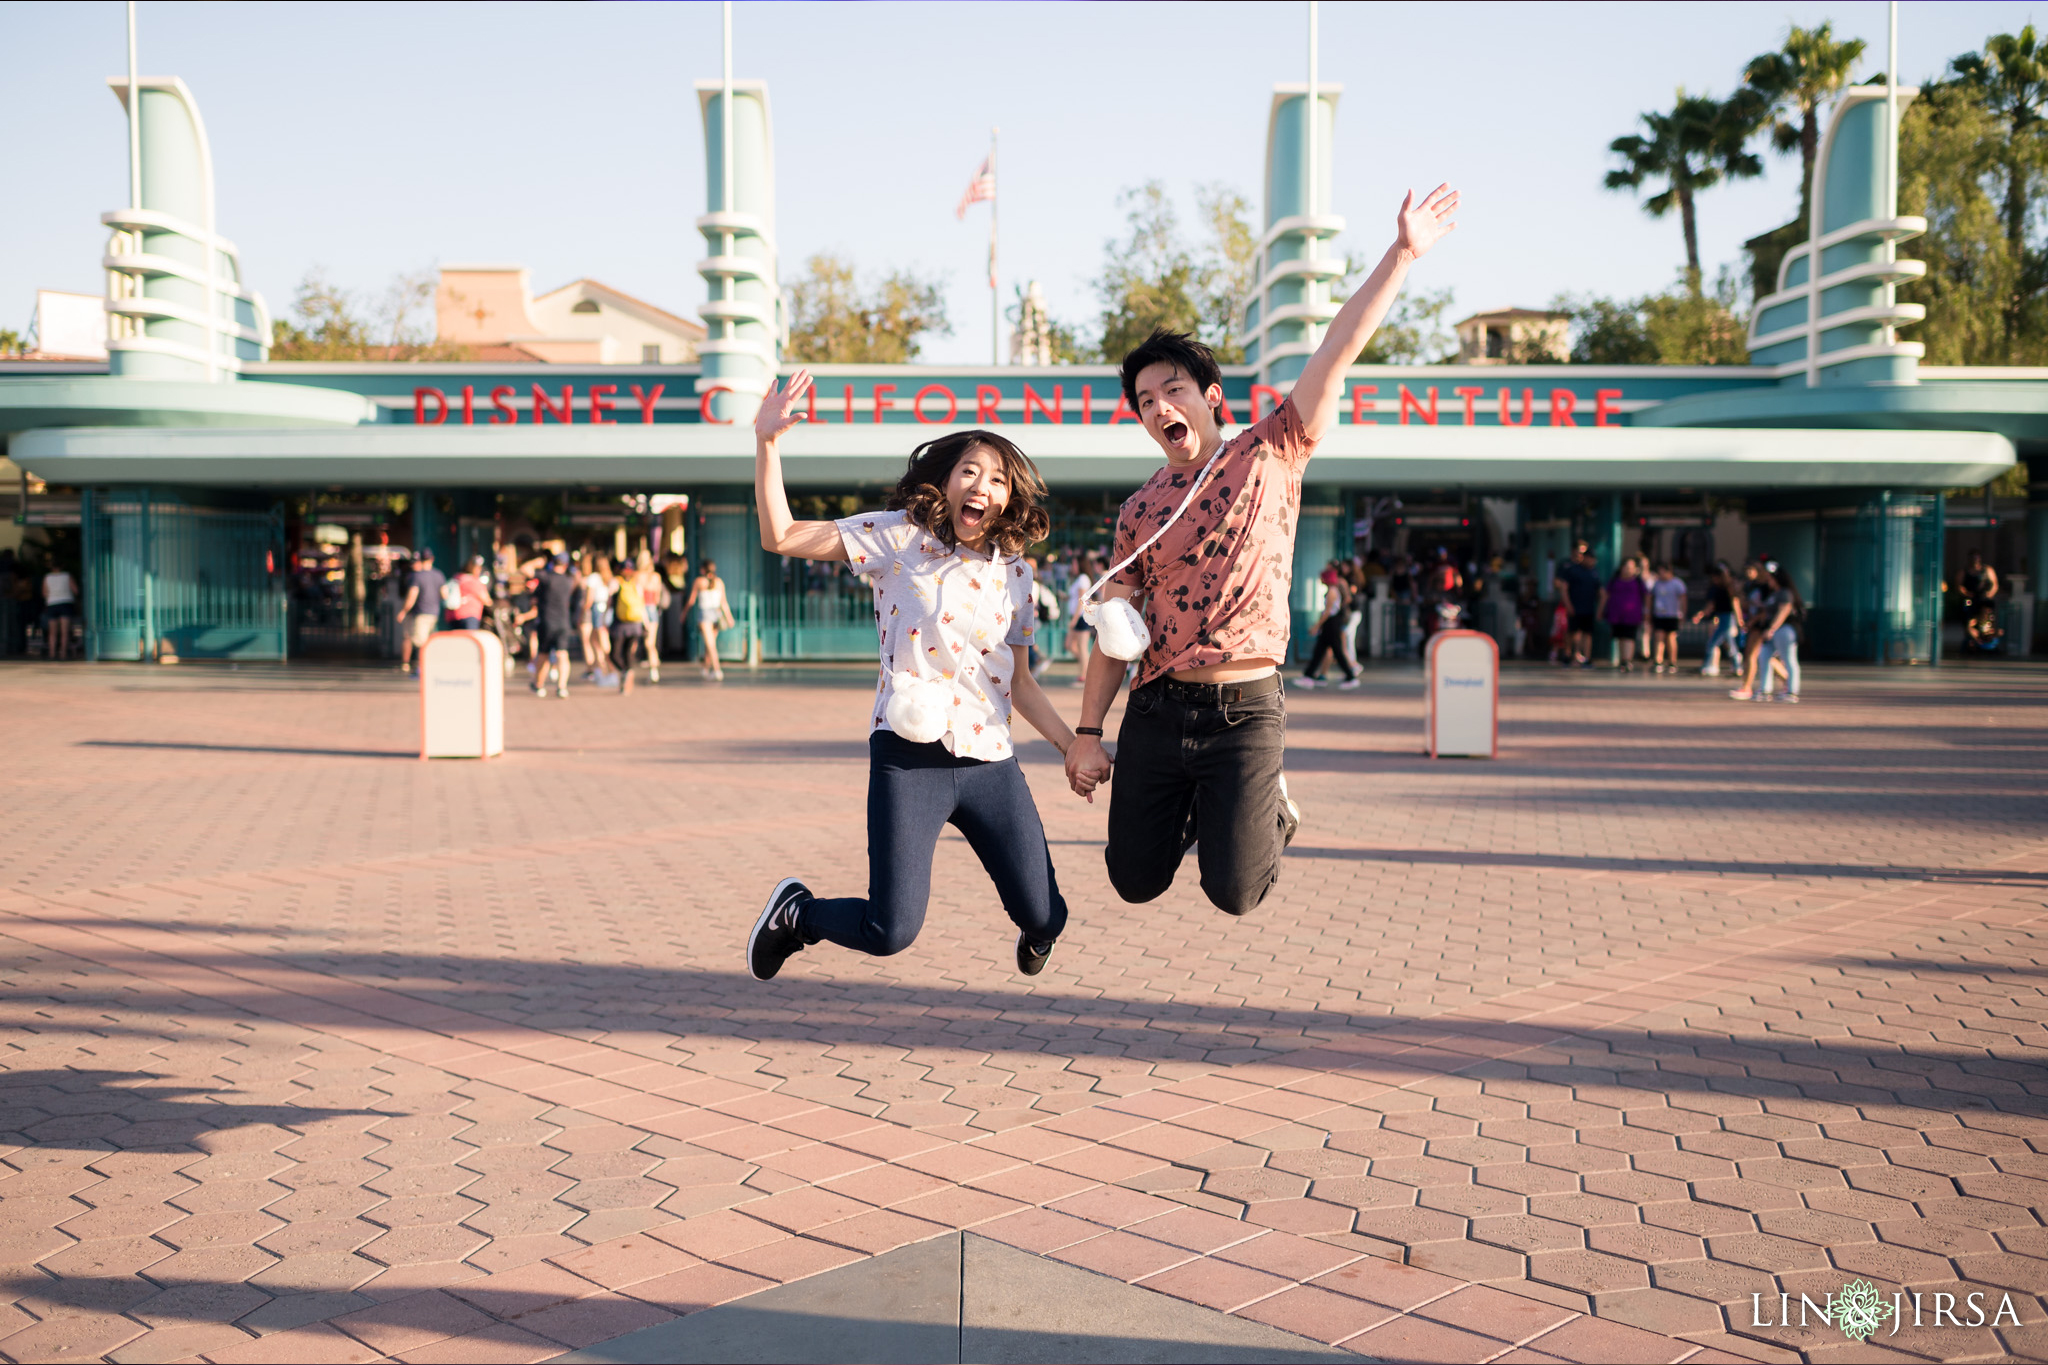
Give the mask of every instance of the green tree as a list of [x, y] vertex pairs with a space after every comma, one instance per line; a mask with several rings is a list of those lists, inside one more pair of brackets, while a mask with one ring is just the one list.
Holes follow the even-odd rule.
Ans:
[[1257, 283], [1258, 253], [1249, 200], [1222, 183], [1197, 187], [1196, 201], [1204, 236], [1196, 246], [1183, 240], [1174, 206], [1161, 182], [1153, 181], [1122, 191], [1117, 202], [1126, 212], [1125, 236], [1105, 242], [1105, 265], [1094, 286], [1101, 304], [1096, 352], [1105, 363], [1117, 363], [1158, 325], [1194, 334], [1211, 346], [1222, 364], [1244, 361], [1243, 316]]
[[1205, 257], [1200, 262], [1201, 273], [1200, 298], [1208, 338], [1221, 363], [1242, 363], [1245, 357], [1243, 326], [1247, 307], [1258, 284], [1258, 235], [1252, 226], [1251, 203], [1238, 191], [1219, 183], [1197, 188], [1197, 207], [1209, 235]]
[[1723, 265], [1711, 291], [1701, 289], [1690, 272], [1668, 290], [1631, 300], [1591, 295], [1558, 297], [1551, 308], [1572, 314], [1571, 363], [1600, 365], [1643, 364], [1702, 365], [1747, 363], [1747, 319], [1739, 310], [1739, 275]]
[[820, 253], [807, 260], [804, 277], [790, 287], [790, 328], [787, 348], [789, 359], [807, 363], [907, 363], [918, 358], [926, 335], [945, 336], [952, 334], [939, 282], [905, 271], [894, 271], [867, 290], [860, 287], [853, 264], [829, 253]]
[[1105, 363], [1118, 363], [1158, 326], [1199, 335], [1205, 329], [1202, 302], [1203, 273], [1193, 254], [1180, 239], [1176, 214], [1162, 183], [1155, 181], [1121, 192], [1118, 203], [1127, 212], [1125, 237], [1105, 243], [1105, 267], [1094, 287], [1102, 304], [1098, 350]]
[[1433, 291], [1421, 290], [1401, 294], [1361, 353], [1360, 364], [1433, 364], [1456, 358], [1457, 340], [1447, 321], [1455, 296], [1449, 287]]
[[1649, 136], [1631, 134], [1614, 140], [1609, 147], [1625, 164], [1607, 173], [1603, 184], [1610, 190], [1639, 189], [1649, 180], [1661, 180], [1666, 188], [1642, 202], [1646, 212], [1659, 219], [1675, 207], [1679, 209], [1686, 252], [1686, 271], [1696, 290], [1700, 276], [1696, 206], [1696, 195], [1726, 179], [1754, 177], [1762, 172], [1761, 160], [1745, 149], [1759, 113], [1753, 98], [1721, 102], [1705, 96], [1688, 96], [1681, 90], [1670, 113], [1647, 112], [1640, 117]]
[[1780, 50], [1753, 57], [1744, 70], [1745, 88], [1762, 102], [1756, 112], [1770, 131], [1772, 146], [1782, 154], [1797, 149], [1801, 159], [1799, 234], [1792, 243], [1805, 240], [1817, 157], [1821, 109], [1849, 83], [1853, 69], [1867, 47], [1862, 40], [1836, 41], [1829, 21], [1813, 29], [1791, 26]]
[[2005, 124], [1976, 85], [1954, 81], [1931, 83], [1907, 110], [1900, 137], [1900, 212], [1927, 218], [1927, 233], [1900, 244], [1900, 255], [1927, 263], [1925, 277], [1899, 286], [1899, 298], [1925, 305], [1928, 316], [1909, 333], [1926, 347], [1926, 363], [1946, 365], [2039, 364], [2048, 358], [2040, 290], [2027, 288], [2026, 269], [2030, 253], [2024, 235], [2016, 251], [2001, 218], [1999, 199], [2006, 160]]
[[2048, 46], [2040, 42], [2031, 23], [2016, 34], [1996, 34], [1987, 38], [1983, 52], [1961, 55], [1950, 64], [1955, 84], [1974, 97], [1998, 124], [1997, 176], [2004, 182], [2000, 217], [2008, 249], [2019, 273], [2001, 311], [2007, 346], [2019, 345], [2024, 315], [2048, 281], [2048, 259], [2027, 241], [2048, 155], [2048, 124], [2044, 124], [2044, 105], [2048, 105]]
[[300, 280], [289, 317], [272, 321], [272, 360], [319, 361], [448, 361], [468, 358], [468, 348], [437, 341], [433, 335], [431, 308], [436, 278], [432, 272], [415, 272], [395, 277], [376, 304], [367, 304], [355, 293], [329, 282], [322, 267], [315, 266]]
[[21, 335], [12, 329], [0, 329], [0, 356], [11, 356], [21, 354], [24, 349], [24, 343]]

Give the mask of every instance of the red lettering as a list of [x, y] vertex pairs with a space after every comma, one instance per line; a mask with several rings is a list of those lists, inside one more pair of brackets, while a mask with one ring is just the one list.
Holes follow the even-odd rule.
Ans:
[[531, 385], [531, 397], [532, 421], [537, 425], [543, 423], [546, 415], [551, 415], [564, 424], [573, 424], [573, 385], [564, 385], [559, 404], [547, 396], [546, 390], [537, 382]]
[[489, 424], [517, 424], [519, 420], [517, 410], [507, 399], [517, 391], [511, 386], [499, 386], [492, 389], [491, 400], [496, 412], [490, 419]]
[[642, 424], [653, 424], [655, 404], [665, 390], [665, 385], [657, 384], [644, 393], [640, 385], [631, 385], [631, 391], [639, 406]]
[[1237, 423], [1226, 398], [1220, 398], [1220, 422], [1227, 425]]
[[735, 392], [729, 386], [715, 385], [703, 391], [699, 403], [700, 421], [712, 424], [732, 424], [732, 418], [718, 419], [712, 415], [711, 400], [714, 394]]
[[1499, 390], [1500, 425], [1507, 426], [1528, 427], [1533, 419], [1533, 390], [1528, 388], [1522, 390], [1521, 404], [1522, 404], [1520, 420], [1511, 419], [1511, 390], [1504, 387]]
[[1054, 385], [1052, 406], [1048, 407], [1043, 400], [1027, 382], [1023, 390], [1023, 420], [1027, 425], [1031, 422], [1034, 405], [1040, 414], [1056, 425], [1063, 421], [1063, 385]]
[[884, 394], [893, 394], [898, 386], [891, 384], [876, 384], [873, 389], [873, 423], [882, 423], [885, 409], [896, 406], [894, 399], [884, 398]]
[[588, 394], [589, 424], [616, 424], [616, 420], [609, 416], [616, 403], [608, 396], [617, 393], [617, 385], [606, 384], [593, 386]]
[[1265, 385], [1254, 384], [1250, 391], [1250, 420], [1255, 423], [1262, 417], [1261, 400], [1262, 395], [1269, 396], [1276, 409], [1283, 397], [1277, 388]]
[[1596, 391], [1595, 427], [1604, 427], [1618, 425], [1608, 419], [1619, 415], [1618, 410], [1610, 404], [1609, 399], [1618, 400], [1622, 397], [1622, 391], [1618, 389], [1602, 389]]
[[978, 385], [976, 389], [976, 420], [981, 423], [1000, 424], [1001, 420], [998, 410], [998, 405], [1001, 399], [1000, 389], [994, 386]]
[[1553, 389], [1550, 394], [1550, 423], [1553, 427], [1578, 425], [1572, 415], [1576, 405], [1576, 396], [1571, 390]]
[[1398, 385], [1399, 421], [1401, 425], [1408, 425], [1411, 411], [1428, 425], [1435, 426], [1439, 421], [1438, 390], [1434, 385], [1425, 389], [1428, 405], [1426, 410], [1406, 385]]
[[1136, 415], [1130, 408], [1127, 401], [1120, 391], [1117, 405], [1108, 424], [1113, 425], [1122, 420], [1138, 421]]
[[1454, 394], [1463, 400], [1463, 411], [1464, 425], [1469, 426], [1476, 425], [1475, 408], [1475, 400], [1483, 395], [1484, 389], [1476, 387], [1460, 387], [1453, 390]]
[[1361, 385], [1352, 387], [1352, 423], [1357, 424], [1377, 424], [1377, 419], [1364, 416], [1367, 410], [1376, 410], [1376, 400], [1364, 396], [1378, 393], [1377, 385]]
[[[959, 406], [957, 395], [947, 385], [929, 384], [919, 390], [913, 400], [913, 412], [917, 421], [924, 424], [941, 423], [951, 423], [957, 415]], [[948, 408], [944, 418], [934, 419], [926, 416], [923, 409], [926, 398], [938, 394], [943, 394], [948, 402]]]
[[464, 385], [462, 392], [462, 419], [464, 425], [474, 425], [474, 397], [475, 391], [473, 385]]
[[1081, 390], [1081, 422], [1085, 425], [1092, 421], [1092, 386], [1084, 384]]
[[[439, 425], [444, 422], [447, 416], [448, 406], [445, 393], [438, 388], [426, 387], [415, 387], [414, 423]], [[429, 420], [425, 414], [426, 401], [431, 397], [436, 407], [435, 415]]]
[[850, 424], [854, 423], [854, 385], [848, 384], [843, 387], [844, 413], [844, 424]]
[[807, 390], [807, 420], [814, 425], [818, 422], [817, 410], [816, 406], [818, 387], [814, 382]]

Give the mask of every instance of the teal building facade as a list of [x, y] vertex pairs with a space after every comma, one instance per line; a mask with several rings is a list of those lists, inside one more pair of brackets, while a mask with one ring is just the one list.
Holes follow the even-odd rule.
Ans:
[[[293, 650], [287, 572], [294, 548], [283, 499], [341, 503], [371, 492], [405, 492], [410, 511], [393, 539], [450, 558], [488, 544], [506, 503], [554, 499], [566, 527], [595, 505], [651, 529], [657, 513], [616, 510], [656, 494], [687, 497], [686, 553], [717, 557], [741, 619], [724, 647], [742, 658], [865, 657], [873, 647], [868, 619], [758, 547], [751, 502], [751, 412], [772, 376], [785, 372], [768, 91], [761, 81], [703, 81], [696, 89], [707, 155], [706, 212], [695, 221], [707, 337], [696, 365], [278, 363], [268, 360], [264, 302], [241, 284], [236, 249], [215, 231], [211, 159], [194, 99], [175, 79], [115, 82], [131, 118], [131, 205], [106, 215], [110, 361], [100, 366], [0, 362], [0, 436], [12, 461], [52, 488], [76, 490], [93, 658], [287, 657]], [[1697, 368], [1528, 365], [1356, 366], [1348, 376], [1339, 423], [1309, 466], [1295, 565], [1297, 625], [1309, 623], [1317, 570], [1395, 530], [1411, 550], [1442, 542], [1505, 557], [1533, 578], [1584, 537], [1608, 570], [1658, 532], [1706, 530], [1727, 507], [1740, 507], [1749, 546], [1793, 566], [1814, 605], [1810, 650], [1819, 656], [1908, 663], [1938, 659], [1943, 489], [1980, 485], [2027, 460], [2038, 497], [2048, 484], [2048, 375], [1931, 369], [1901, 332], [1921, 314], [1894, 294], [1918, 269], [1896, 249], [1926, 224], [1896, 214], [1896, 119], [1914, 91], [1873, 86], [1848, 90], [1826, 128], [1810, 242], [1792, 251], [1753, 316], [1750, 365]], [[796, 493], [871, 500], [895, 480], [912, 445], [949, 427], [1001, 425], [1036, 458], [1057, 497], [1054, 547], [1106, 545], [1116, 506], [1160, 461], [1106, 366], [817, 366], [811, 421], [789, 438], [784, 462]], [[1339, 88], [1277, 86], [1270, 106], [1258, 279], [1244, 319], [1250, 362], [1224, 374], [1230, 420], [1251, 421], [1280, 401], [1337, 308], [1331, 170]], [[2030, 565], [2048, 555], [2048, 506], [2030, 515]]]

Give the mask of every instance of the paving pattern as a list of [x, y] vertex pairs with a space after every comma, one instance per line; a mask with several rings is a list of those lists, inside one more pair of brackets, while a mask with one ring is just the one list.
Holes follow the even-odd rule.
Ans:
[[[2048, 670], [1985, 670], [1810, 670], [1807, 705], [1738, 707], [1702, 680], [1510, 673], [1497, 763], [1422, 760], [1416, 676], [1384, 671], [1356, 693], [1291, 696], [1289, 783], [1309, 815], [1274, 898], [1242, 922], [1214, 913], [1190, 884], [1143, 908], [1117, 903], [1099, 870], [1103, 810], [1067, 795], [1048, 745], [1022, 746], [1074, 920], [1045, 976], [1016, 977], [1007, 922], [961, 840], [941, 842], [929, 926], [909, 953], [873, 961], [821, 946], [765, 987], [744, 975], [738, 947], [768, 885], [788, 872], [835, 891], [864, 886], [865, 678], [823, 670], [541, 702], [515, 693], [502, 762], [420, 764], [413, 695], [396, 676], [342, 670], [20, 666], [0, 674], [15, 722], [1, 863], [0, 1354], [15, 1360], [539, 1360], [957, 1228], [1372, 1356], [1413, 1360], [2048, 1359]], [[1810, 1310], [1859, 1277], [1905, 1308], [1861, 1345]]]

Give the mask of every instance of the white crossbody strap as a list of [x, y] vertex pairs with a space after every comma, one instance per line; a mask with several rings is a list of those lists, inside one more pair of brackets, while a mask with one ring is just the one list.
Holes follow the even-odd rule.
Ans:
[[1169, 519], [1121, 562], [1101, 575], [1082, 596], [1076, 607], [1085, 610], [1088, 600], [1103, 589], [1109, 581], [1131, 564], [1163, 536], [1180, 518], [1190, 505], [1203, 485], [1210, 470], [1222, 453], [1223, 447], [1219, 446], [1199, 473], [1187, 496]]

